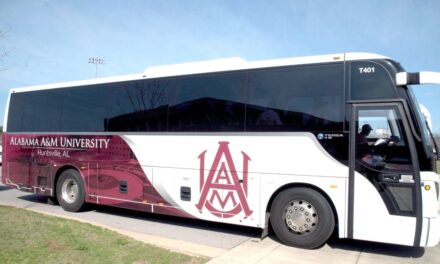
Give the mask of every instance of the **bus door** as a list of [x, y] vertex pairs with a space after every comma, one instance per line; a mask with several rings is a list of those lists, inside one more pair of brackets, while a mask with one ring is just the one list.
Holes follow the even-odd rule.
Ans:
[[416, 152], [411, 132], [402, 103], [398, 102], [372, 103], [352, 104], [350, 132], [350, 160], [348, 237], [356, 239], [419, 246], [422, 219], [421, 214], [421, 202], [420, 179]]

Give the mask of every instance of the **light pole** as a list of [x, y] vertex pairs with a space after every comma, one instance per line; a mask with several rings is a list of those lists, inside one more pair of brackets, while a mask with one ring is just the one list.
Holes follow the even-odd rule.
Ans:
[[90, 64], [94, 64], [95, 66], [95, 78], [97, 77], [97, 73], [98, 65], [103, 65], [104, 63], [104, 59], [96, 57], [90, 57], [88, 63]]

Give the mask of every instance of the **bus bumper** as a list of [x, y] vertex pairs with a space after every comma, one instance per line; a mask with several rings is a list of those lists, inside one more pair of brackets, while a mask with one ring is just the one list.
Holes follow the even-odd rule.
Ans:
[[440, 216], [439, 216], [435, 218], [424, 218], [423, 225], [423, 229], [422, 234], [425, 234], [425, 236], [422, 235], [421, 244], [420, 246], [425, 247], [433, 247], [440, 243]]
[[440, 241], [440, 218], [439, 211], [440, 207], [439, 200], [439, 175], [433, 172], [420, 172], [421, 179], [422, 209], [423, 217], [422, 230], [421, 234], [420, 247], [432, 247], [437, 245]]

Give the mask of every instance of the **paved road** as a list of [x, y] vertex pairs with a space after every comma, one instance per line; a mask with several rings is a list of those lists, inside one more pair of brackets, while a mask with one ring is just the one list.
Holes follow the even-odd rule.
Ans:
[[71, 213], [63, 211], [59, 206], [47, 205], [45, 197], [35, 195], [8, 188], [0, 183], [0, 204], [24, 208], [103, 226], [151, 244], [187, 253], [207, 256], [214, 258], [210, 263], [329, 263], [364, 263], [368, 264], [407, 263], [440, 263], [440, 245], [433, 248], [416, 248], [348, 240], [333, 239], [319, 250], [305, 250], [284, 246], [277, 242], [275, 238], [269, 237], [261, 241], [258, 237], [260, 233], [258, 229], [249, 228], [164, 216], [100, 206], [96, 206], [91, 210], [79, 213]]

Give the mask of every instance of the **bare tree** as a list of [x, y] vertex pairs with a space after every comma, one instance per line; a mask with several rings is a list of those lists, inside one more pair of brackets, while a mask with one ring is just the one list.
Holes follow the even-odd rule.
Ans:
[[440, 133], [436, 133], [432, 136], [434, 136], [434, 140], [436, 141], [438, 147], [439, 146], [440, 148]]
[[[0, 51], [0, 60], [4, 58], [3, 57], [7, 56], [6, 55], [6, 50], [3, 46], [2, 44]], [[0, 31], [0, 38], [3, 38], [4, 37], [4, 33], [1, 29]]]
[[[3, 46], [3, 44], [0, 44], [0, 63], [2, 62], [4, 58], [8, 56], [12, 50], [13, 49], [8, 49]], [[6, 33], [2, 30], [0, 30], [0, 39], [4, 38], [5, 34]], [[1, 65], [0, 67], [0, 71], [3, 71], [7, 69], [5, 67], [4, 69]]]

